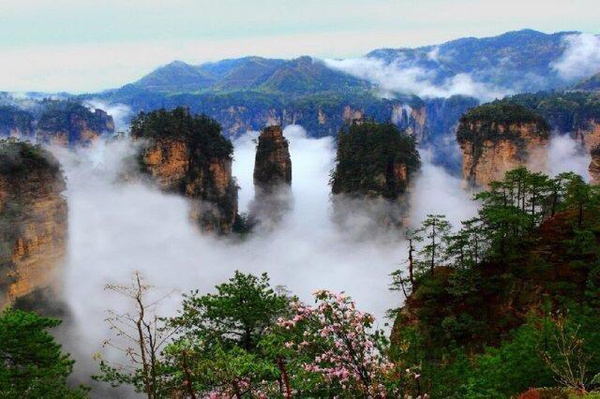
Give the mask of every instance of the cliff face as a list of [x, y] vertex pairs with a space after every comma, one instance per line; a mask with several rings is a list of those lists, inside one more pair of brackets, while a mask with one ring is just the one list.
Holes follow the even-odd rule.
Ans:
[[254, 220], [265, 223], [277, 222], [292, 206], [291, 188], [292, 178], [292, 166], [288, 143], [280, 126], [269, 126], [262, 131], [258, 139], [253, 178], [255, 189], [255, 197], [250, 207], [250, 216]]
[[372, 118], [379, 122], [393, 121], [400, 129], [415, 137], [418, 142], [423, 141], [439, 132], [434, 130], [439, 128], [441, 120], [444, 125], [455, 126], [460, 115], [449, 115], [450, 121], [446, 121], [444, 114], [445, 110], [441, 108], [428, 108], [423, 104], [409, 104], [401, 101], [389, 100], [374, 100], [354, 103], [350, 101], [338, 101], [334, 97], [324, 105], [318, 105], [324, 98], [316, 98], [314, 104], [307, 102], [284, 104], [262, 108], [262, 104], [257, 108], [246, 105], [231, 105], [224, 109], [215, 108], [207, 109], [203, 107], [192, 107], [213, 117], [220, 122], [226, 135], [234, 137], [247, 131], [258, 130], [264, 126], [277, 125], [284, 127], [295, 124], [302, 125], [311, 135], [320, 136], [335, 136], [344, 125], [366, 118]]
[[55, 284], [55, 275], [65, 257], [67, 232], [67, 203], [61, 193], [65, 188], [65, 181], [57, 161], [48, 153], [40, 148], [23, 143], [11, 142], [0, 142], [0, 307], [37, 289], [52, 288]]
[[263, 130], [259, 137], [258, 141], [253, 178], [255, 186], [266, 191], [270, 190], [275, 186], [283, 184], [287, 185], [291, 185], [292, 179], [292, 167], [288, 142], [284, 136], [281, 126], [269, 126]]
[[581, 142], [582, 142], [585, 148], [588, 152], [592, 152], [592, 150], [600, 145], [600, 114], [595, 118], [591, 118], [581, 123], [574, 131], [574, 137]]
[[183, 195], [191, 200], [191, 218], [200, 225], [203, 230], [226, 234], [232, 232], [238, 214], [237, 201], [237, 192], [238, 188], [232, 175], [232, 147], [230, 142], [220, 135], [220, 125], [206, 117], [193, 116], [186, 110], [180, 108], [169, 112], [162, 110], [147, 114], [141, 114], [132, 124], [132, 138], [143, 141], [139, 158], [140, 168], [163, 190]]
[[35, 133], [36, 139], [42, 142], [56, 144], [65, 146], [82, 145], [88, 145], [93, 142], [103, 133], [114, 133], [115, 127], [113, 119], [105, 111], [98, 109], [92, 112], [81, 104], [69, 102], [50, 102], [40, 116], [37, 125]]
[[0, 106], [0, 137], [13, 137], [11, 138], [30, 137], [33, 135], [33, 127], [34, 117], [30, 113], [11, 106]]
[[588, 152], [600, 144], [600, 93], [573, 90], [565, 92], [522, 94], [507, 98], [500, 102], [523, 105], [542, 117], [548, 122], [553, 133], [570, 135], [582, 144]]
[[591, 161], [588, 169], [591, 177], [591, 184], [597, 185], [600, 184], [600, 145], [591, 150]]
[[123, 88], [121, 93], [106, 99], [130, 105], [134, 110], [149, 111], [163, 107], [174, 108], [180, 106], [188, 107], [194, 113], [207, 115], [219, 122], [223, 129], [223, 134], [228, 137], [236, 137], [248, 131], [260, 131], [264, 126], [279, 125], [284, 128], [289, 125], [297, 124], [305, 128], [309, 135], [316, 137], [335, 136], [344, 125], [356, 120], [367, 118], [372, 119], [379, 123], [393, 122], [398, 128], [414, 136], [418, 142], [432, 140], [438, 136], [451, 133], [454, 140], [455, 129], [459, 118], [465, 110], [478, 104], [477, 100], [463, 96], [454, 96], [447, 99], [422, 99], [412, 96], [406, 96], [402, 98], [388, 99], [375, 96], [368, 92], [353, 92], [345, 90], [341, 92], [326, 92], [302, 96], [243, 91], [222, 93], [175, 94], [167, 96], [159, 93], [138, 89], [130, 85]]
[[462, 177], [472, 186], [487, 186], [490, 182], [502, 179], [506, 172], [522, 165], [528, 165], [534, 169], [543, 169], [546, 162], [546, 147], [549, 135], [549, 127], [543, 119], [525, 108], [517, 105], [501, 105], [489, 104], [473, 109], [462, 117], [457, 133], [457, 137], [462, 153]]

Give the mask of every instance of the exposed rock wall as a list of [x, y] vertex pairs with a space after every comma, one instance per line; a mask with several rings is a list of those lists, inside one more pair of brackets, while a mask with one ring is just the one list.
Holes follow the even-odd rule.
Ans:
[[61, 193], [65, 188], [65, 182], [57, 162], [50, 154], [40, 148], [23, 143], [0, 143], [0, 307], [37, 289], [54, 288], [56, 284], [56, 273], [65, 259], [67, 232], [67, 203]]
[[21, 138], [33, 137], [34, 127], [34, 116], [28, 112], [24, 111], [12, 106], [0, 106], [0, 137]]
[[203, 116], [193, 116], [184, 108], [171, 111], [160, 110], [149, 114], [142, 114], [133, 124], [132, 137], [137, 140], [142, 140], [138, 161], [140, 167], [162, 190], [183, 195], [191, 200], [191, 217], [203, 230], [225, 234], [231, 233], [238, 216], [238, 188], [232, 174], [232, 144], [220, 134], [220, 126], [210, 119]]
[[575, 129], [574, 133], [575, 139], [576, 139], [583, 143], [584, 146], [587, 151], [590, 152], [596, 147], [600, 146], [600, 115], [598, 115], [598, 119], [593, 118], [588, 120], [580, 124], [580, 126]]
[[298, 124], [304, 127], [310, 135], [319, 137], [326, 136], [335, 136], [343, 126], [357, 120], [371, 118], [380, 123], [392, 121], [401, 129], [414, 136], [418, 142], [425, 141], [446, 133], [457, 125], [458, 119], [466, 109], [477, 104], [476, 100], [464, 97], [421, 101], [416, 99], [398, 100], [382, 99], [373, 97], [341, 99], [334, 95], [330, 97], [323, 96], [301, 100], [280, 101], [276, 98], [261, 99], [259, 94], [249, 100], [245, 97], [237, 100], [233, 95], [219, 102], [205, 100], [191, 101], [191, 98], [174, 98], [172, 103], [186, 102], [194, 112], [210, 115], [222, 125], [224, 134], [229, 137], [235, 137], [248, 131], [256, 131], [270, 125], [279, 125], [284, 128], [289, 125]]
[[276, 125], [265, 128], [261, 133], [258, 139], [253, 178], [255, 190], [255, 197], [250, 206], [250, 215], [252, 220], [261, 223], [271, 224], [279, 221], [282, 217], [292, 206], [291, 184], [292, 180], [292, 164], [289, 149], [289, 145], [280, 126]]
[[232, 159], [211, 158], [205, 162], [198, 162], [189, 144], [177, 138], [163, 138], [158, 140], [151, 140], [144, 148], [141, 155], [142, 168], [150, 174], [161, 189], [170, 192], [176, 192], [184, 195], [192, 200], [192, 219], [199, 223], [203, 230], [226, 234], [231, 232], [237, 216], [237, 187], [232, 176]]
[[457, 133], [457, 137], [462, 153], [462, 175], [464, 180], [473, 186], [487, 186], [490, 182], [502, 179], [506, 172], [520, 166], [526, 165], [536, 170], [543, 170], [546, 165], [546, 148], [549, 136], [549, 128], [544, 120], [523, 107], [514, 105], [502, 106], [496, 106], [492, 104], [479, 107], [465, 115], [461, 120]]
[[115, 125], [112, 117], [108, 115], [105, 111], [98, 109], [92, 112], [81, 104], [68, 102], [51, 102], [40, 116], [35, 132], [36, 139], [40, 142], [62, 145], [63, 146], [88, 145], [95, 141], [98, 137], [104, 133], [112, 134], [115, 130]]
[[255, 186], [262, 190], [269, 191], [275, 186], [283, 184], [290, 186], [292, 181], [292, 166], [288, 141], [284, 136], [281, 126], [269, 126], [262, 131], [258, 139], [257, 151], [255, 159], [255, 164], [253, 177]]

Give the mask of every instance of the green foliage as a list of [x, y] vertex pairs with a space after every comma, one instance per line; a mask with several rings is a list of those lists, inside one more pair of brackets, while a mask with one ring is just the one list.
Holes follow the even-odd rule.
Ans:
[[9, 140], [0, 140], [0, 176], [9, 177], [13, 179], [23, 178], [29, 174], [42, 173], [55, 177], [59, 176], [61, 173], [60, 165], [51, 153], [44, 149], [39, 145], [8, 139]]
[[[181, 314], [169, 322], [180, 330], [179, 336], [165, 348], [165, 364], [173, 370], [179, 370], [175, 376], [176, 386], [183, 386], [186, 379], [191, 378], [196, 392], [207, 394], [213, 391], [237, 391], [250, 392], [261, 389], [261, 381], [266, 380], [271, 381], [280, 377], [275, 356], [271, 349], [272, 338], [268, 338], [270, 329], [279, 317], [285, 316], [289, 311], [289, 297], [273, 289], [266, 274], [259, 277], [237, 272], [228, 282], [217, 286], [214, 294], [199, 295], [197, 292], [185, 297]], [[183, 363], [189, 365], [182, 371]]]
[[459, 127], [457, 131], [457, 139], [459, 142], [481, 143], [486, 140], [513, 139], [518, 140], [519, 137], [511, 128], [525, 124], [535, 124], [537, 128], [533, 133], [545, 138], [548, 137], [551, 128], [543, 118], [524, 106], [520, 105], [495, 101], [472, 109], [467, 112], [461, 117]]
[[502, 104], [516, 104], [524, 106], [538, 114], [550, 123], [553, 129], [561, 133], [571, 133], [579, 129], [586, 129], [590, 120], [600, 120], [600, 96], [596, 93], [569, 91], [567, 92], [546, 92], [521, 94], [506, 98], [500, 101]]
[[17, 310], [7, 309], [0, 316], [0, 381], [0, 397], [13, 398], [77, 398], [86, 397], [86, 390], [82, 388], [74, 389], [69, 388], [66, 381], [72, 370], [74, 361], [70, 359], [69, 355], [62, 352], [60, 347], [47, 330], [59, 326], [60, 320], [42, 317], [34, 313]]
[[191, 337], [203, 340], [208, 347], [218, 343], [225, 347], [238, 346], [248, 351], [252, 351], [256, 349], [267, 327], [283, 314], [287, 308], [288, 298], [283, 294], [276, 292], [271, 288], [267, 274], [263, 274], [260, 278], [249, 274], [247, 275], [236, 271], [235, 275], [228, 282], [217, 286], [217, 293], [203, 295], [193, 294], [184, 300], [182, 314], [172, 322], [183, 327], [184, 332]]
[[343, 92], [350, 90], [366, 90], [371, 86], [365, 81], [327, 67], [323, 62], [307, 56], [303, 56], [292, 60], [268, 59], [257, 57], [248, 57], [193, 66], [177, 61], [160, 68], [133, 84], [136, 87], [170, 94], [188, 92], [213, 92], [254, 91], [268, 93], [283, 93], [289, 96], [299, 96], [305, 94], [333, 91]]
[[429, 214], [422, 224], [421, 228], [417, 230], [417, 234], [423, 236], [417, 241], [424, 241], [425, 245], [423, 245], [419, 254], [422, 260], [419, 264], [420, 270], [428, 269], [432, 275], [436, 266], [441, 266], [446, 259], [445, 253], [450, 234], [451, 226], [444, 215], [437, 215]]
[[17, 130], [24, 135], [28, 135], [32, 133], [33, 129], [33, 115], [26, 111], [21, 110], [15, 107], [9, 106], [0, 106], [0, 136], [12, 134], [10, 131]]
[[[399, 131], [397, 127], [391, 123], [381, 124], [370, 121], [366, 121], [353, 124], [341, 130], [338, 137], [337, 164], [331, 176], [332, 193], [337, 194], [381, 196], [388, 199], [397, 199], [406, 189], [410, 175], [420, 167], [420, 158], [413, 138]], [[403, 169], [406, 173], [405, 179], [398, 169]]]
[[[481, 206], [477, 217], [465, 222], [459, 231], [445, 235], [447, 245], [436, 247], [441, 251], [433, 272], [419, 275], [412, 286], [412, 292], [404, 308], [398, 313], [393, 332], [394, 354], [422, 367], [423, 382], [434, 397], [478, 398], [483, 397], [502, 398], [520, 393], [531, 387], [557, 387], [556, 375], [566, 375], [566, 358], [572, 363], [585, 363], [587, 387], [592, 377], [600, 371], [600, 364], [597, 356], [600, 332], [597, 326], [600, 301], [598, 262], [600, 253], [599, 232], [600, 191], [572, 173], [565, 173], [553, 178], [519, 168], [507, 173], [502, 181], [490, 183], [490, 189], [474, 196]], [[564, 313], [568, 328], [581, 334], [581, 339], [556, 339], [560, 331], [560, 318], [535, 316], [550, 311]], [[431, 251], [421, 251], [416, 262], [431, 262]], [[572, 389], [577, 385], [575, 378], [561, 378], [561, 384]], [[577, 347], [567, 343], [581, 341], [585, 355], [578, 356]]]
[[78, 102], [70, 101], [45, 100], [40, 104], [43, 108], [37, 122], [37, 129], [45, 132], [49, 132], [53, 134], [63, 132], [67, 134], [69, 143], [77, 143], [81, 138], [81, 134], [84, 128], [89, 129], [100, 134], [107, 132], [112, 133], [112, 129], [114, 128], [112, 118], [105, 113], [100, 111], [93, 112], [89, 109]]
[[192, 153], [206, 161], [215, 158], [230, 158], [233, 153], [233, 147], [230, 141], [221, 135], [221, 127], [216, 121], [204, 115], [192, 115], [188, 109], [181, 107], [169, 111], [162, 109], [148, 113], [141, 113], [131, 122], [131, 135], [136, 138], [158, 139], [163, 138], [180, 138], [190, 145]]

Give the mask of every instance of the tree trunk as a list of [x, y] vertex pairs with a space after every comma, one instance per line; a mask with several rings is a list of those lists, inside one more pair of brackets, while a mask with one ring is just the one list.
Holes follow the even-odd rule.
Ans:
[[288, 399], [292, 398], [292, 394], [288, 376], [284, 361], [281, 357], [282, 356], [277, 356], [277, 364], [281, 372], [285, 388], [285, 398]]
[[136, 274], [136, 280], [138, 291], [136, 296], [136, 300], [138, 307], [138, 318], [136, 321], [140, 350], [140, 354], [142, 361], [143, 377], [148, 399], [152, 399], [154, 395], [150, 378], [150, 374], [146, 351], [145, 344], [145, 339], [143, 331], [143, 321], [145, 314], [145, 308], [141, 298], [142, 292], [139, 274]]

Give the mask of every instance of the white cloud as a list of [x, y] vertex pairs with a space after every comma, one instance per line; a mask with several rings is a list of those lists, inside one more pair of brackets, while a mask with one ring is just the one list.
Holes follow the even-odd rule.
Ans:
[[57, 92], [64, 91], [75, 93], [95, 92], [124, 85], [139, 79], [159, 66], [175, 60], [180, 60], [193, 64], [252, 55], [274, 58], [294, 58], [301, 55], [326, 56], [344, 56], [364, 53], [376, 47], [400, 42], [401, 34], [386, 31], [368, 32], [338, 32], [287, 34], [272, 36], [256, 36], [237, 39], [213, 38], [139, 42], [52, 45], [12, 48], [0, 48], [0, 91], [34, 91]]
[[455, 228], [461, 228], [460, 222], [476, 215], [477, 211], [477, 204], [472, 199], [472, 193], [462, 188], [464, 184], [462, 180], [449, 174], [444, 168], [433, 164], [433, 149], [422, 149], [420, 152], [423, 164], [411, 193], [411, 204], [410, 223], [414, 226], [419, 226], [428, 214], [444, 214]]
[[557, 61], [552, 64], [553, 69], [558, 73], [560, 77], [568, 81], [572, 81], [588, 77], [599, 72], [600, 72], [600, 36], [589, 34], [568, 35], [564, 40], [565, 51]]
[[451, 1], [425, 0], [417, 2], [344, 0], [294, 2], [290, 1], [258, 0], [252, 2], [197, 0], [108, 0], [101, 2], [86, 0], [2, 0], [0, 7], [0, 37], [9, 38], [0, 42], [0, 90], [15, 91], [53, 91], [88, 92], [117, 87], [135, 80], [159, 66], [178, 59], [193, 63], [249, 55], [290, 58], [305, 54], [320, 57], [355, 57], [377, 48], [388, 47], [392, 48], [428, 45], [467, 36], [485, 37], [527, 27], [547, 32], [573, 29], [592, 32], [597, 29], [600, 11], [596, 0], [580, 0], [562, 1], [548, 7], [548, 0], [506, 0], [501, 2], [464, 0]]
[[398, 62], [387, 63], [381, 59], [371, 58], [353, 58], [355, 59], [335, 60], [330, 59], [325, 61], [329, 67], [370, 81], [379, 86], [384, 93], [394, 92], [414, 94], [423, 97], [449, 97], [457, 94], [475, 97], [483, 101], [489, 101], [510, 94], [510, 90], [496, 87], [476, 81], [468, 74], [462, 73], [446, 79], [441, 83], [435, 83], [436, 72], [415, 66], [404, 67]]
[[583, 147], [581, 143], [573, 139], [568, 135], [556, 135], [551, 138], [548, 149], [548, 168], [547, 173], [553, 176], [563, 172], [574, 172], [582, 176], [586, 181], [590, 181], [590, 177], [588, 168], [591, 160], [590, 155]]
[[427, 53], [427, 57], [431, 60], [434, 61], [438, 61], [440, 58], [440, 48], [439, 46], [435, 46], [431, 51]]
[[[54, 149], [64, 168], [68, 179], [69, 229], [68, 262], [64, 272], [63, 293], [73, 312], [75, 329], [67, 333], [66, 349], [74, 353], [78, 361], [77, 370], [93, 373], [95, 365], [90, 363], [90, 355], [100, 348], [102, 340], [109, 334], [103, 321], [107, 307], [119, 309], [123, 304], [103, 291], [104, 284], [127, 281], [133, 270], [140, 270], [150, 282], [163, 290], [176, 289], [183, 293], [193, 289], [207, 292], [231, 276], [236, 269], [254, 273], [268, 272], [274, 284], [284, 285], [307, 301], [312, 291], [321, 288], [345, 291], [356, 299], [361, 309], [376, 313], [381, 324], [386, 309], [400, 305], [401, 297], [387, 290], [389, 275], [406, 255], [400, 233], [393, 240], [379, 241], [373, 236], [357, 242], [331, 221], [329, 173], [334, 163], [335, 153], [332, 138], [309, 139], [302, 128], [292, 125], [284, 130], [289, 141], [293, 167], [293, 182], [294, 208], [277, 229], [269, 233], [256, 234], [240, 244], [200, 234], [188, 219], [189, 206], [185, 199], [175, 195], [166, 195], [153, 188], [137, 183], [114, 183], [124, 160], [130, 158], [136, 149], [126, 141], [109, 142], [99, 141], [95, 146], [74, 152], [64, 149]], [[460, 180], [450, 177], [441, 169], [430, 164], [429, 157], [425, 156], [423, 172], [416, 182], [411, 199], [414, 209], [411, 221], [417, 223], [429, 212], [447, 213], [454, 223], [470, 215], [473, 207], [460, 187]], [[236, 139], [234, 173], [240, 186], [240, 209], [245, 211], [254, 194], [252, 179], [256, 132]], [[177, 295], [165, 304], [167, 313], [173, 313], [181, 302]]]
[[85, 102], [85, 105], [92, 110], [99, 109], [106, 111], [108, 115], [112, 116], [115, 126], [116, 132], [125, 132], [129, 131], [130, 119], [132, 115], [132, 111], [130, 107], [124, 104], [116, 103], [108, 103], [104, 101], [97, 99], [93, 99]]

